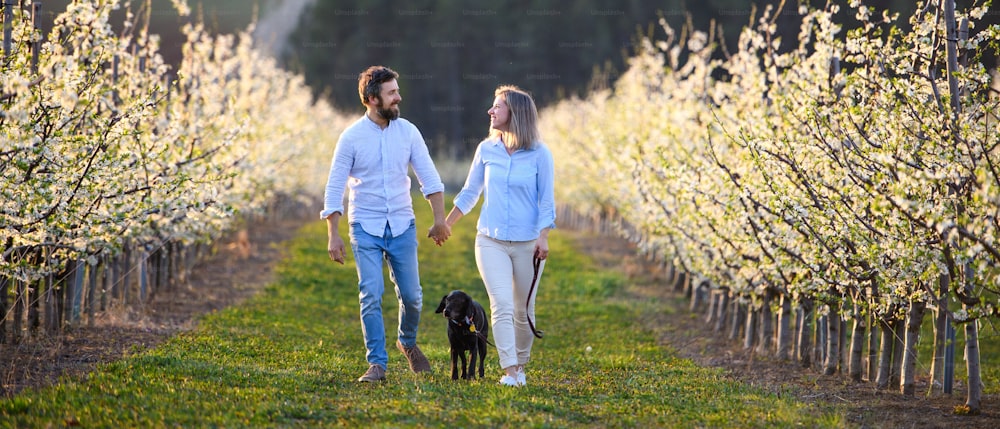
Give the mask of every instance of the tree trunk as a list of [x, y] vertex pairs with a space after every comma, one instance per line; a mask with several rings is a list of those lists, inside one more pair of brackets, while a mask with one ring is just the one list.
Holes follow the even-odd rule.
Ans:
[[715, 321], [715, 325], [713, 331], [717, 333], [721, 333], [724, 330], [727, 317], [727, 313], [730, 302], [729, 295], [730, 297], [730, 292], [728, 288], [724, 288], [719, 291], [719, 303], [717, 307], [717, 313]]
[[[39, 306], [41, 302], [39, 293], [44, 288], [42, 280], [35, 280], [26, 282], [24, 307], [28, 313], [27, 326], [27, 331], [29, 335], [33, 335], [37, 334], [42, 321]], [[28, 258], [35, 267], [43, 267], [43, 254], [44, 250], [31, 252]]]
[[43, 323], [43, 329], [48, 335], [56, 332], [55, 325], [56, 327], [57, 322], [55, 318], [55, 298], [54, 290], [56, 286], [54, 277], [62, 275], [62, 273], [54, 273], [45, 276], [43, 281], [44, 285], [43, 312], [44, 316]]
[[13, 327], [12, 337], [15, 344], [21, 344], [25, 309], [26, 293], [24, 280], [14, 280], [15, 292], [15, 296], [13, 314], [14, 319], [12, 329]]
[[[980, 413], [981, 409], [981, 398], [983, 387], [981, 377], [981, 373], [978, 330], [979, 321], [975, 320], [964, 324], [966, 340], [965, 355], [967, 366], [967, 397], [966, 406], [970, 414], [976, 415]], [[962, 292], [967, 296], [973, 296], [975, 285], [972, 281], [974, 274], [971, 265], [967, 264], [964, 266], [965, 284]], [[963, 308], [968, 313], [971, 308], [967, 304], [963, 304]]]
[[137, 260], [139, 274], [138, 279], [138, 289], [136, 299], [136, 304], [141, 304], [145, 302], [150, 287], [149, 284], [152, 277], [151, 272], [152, 259], [150, 254], [144, 250], [140, 254], [138, 262]]
[[968, 407], [970, 414], [979, 414], [981, 405], [982, 386], [980, 360], [978, 332], [978, 321], [974, 321], [965, 324], [966, 348], [965, 348], [967, 367], [967, 375], [968, 381], [966, 406]]
[[855, 301], [853, 316], [853, 327], [851, 334], [850, 346], [849, 373], [851, 380], [859, 383], [862, 379], [863, 367], [862, 363], [863, 351], [865, 344], [865, 334], [867, 330], [865, 315], [860, 314], [860, 306]]
[[840, 357], [841, 324], [841, 320], [838, 307], [831, 306], [828, 316], [827, 324], [828, 330], [826, 351], [827, 353], [823, 372], [826, 375], [832, 375], [836, 373], [839, 365]]
[[[66, 324], [67, 313], [66, 311], [68, 299], [66, 294], [70, 289], [69, 285], [74, 275], [75, 268], [74, 270], [67, 270], [66, 275], [59, 280], [59, 285], [56, 291], [56, 313], [55, 318], [57, 322], [54, 328], [58, 331], [62, 331]], [[67, 264], [75, 264], [75, 261], [68, 261]]]
[[[12, 280], [7, 276], [1, 273], [0, 274], [0, 344], [6, 344], [8, 340], [7, 337], [7, 316], [9, 309], [8, 297], [10, 287]], [[2, 257], [5, 250], [11, 248], [13, 245], [13, 237], [9, 235], [0, 251], [0, 262], [6, 262]]]
[[791, 296], [787, 293], [781, 294], [780, 311], [778, 320], [777, 351], [777, 358], [783, 360], [790, 360], [793, 348], [793, 340], [794, 334], [792, 330], [791, 323], [793, 316], [791, 301]]
[[29, 333], [36, 334], [41, 325], [40, 305], [41, 301], [40, 297], [40, 293], [44, 291], [44, 280], [39, 279], [33, 282], [34, 287], [29, 287], [27, 293], [28, 300], [27, 309], [27, 315], [28, 317], [27, 326]]
[[85, 260], [80, 260], [75, 262], [75, 268], [71, 288], [69, 291], [69, 298], [67, 302], [69, 316], [67, 320], [69, 324], [74, 326], [78, 323], [81, 316], [81, 308], [82, 304], [84, 279], [86, 274], [87, 266]]
[[121, 259], [121, 254], [108, 258], [107, 269], [107, 275], [105, 291], [109, 302], [112, 307], [121, 303], [120, 297], [120, 293], [121, 286], [119, 280], [119, 274]]
[[799, 345], [799, 335], [801, 335], [801, 326], [802, 326], [804, 317], [802, 309], [796, 305], [793, 310], [795, 317], [794, 325], [795, 327], [793, 343], [791, 360], [797, 362], [799, 361], [801, 355]]
[[739, 338], [745, 325], [746, 313], [747, 308], [746, 304], [742, 303], [740, 297], [734, 296], [732, 300], [733, 311], [731, 313], [732, 318], [730, 328], [729, 339], [734, 341]]
[[690, 306], [689, 310], [693, 313], [697, 313], [699, 309], [705, 305], [704, 303], [708, 288], [708, 282], [703, 280], [698, 280], [696, 281], [692, 281], [692, 285], [697, 285], [692, 287]]
[[[947, 72], [953, 112], [952, 118], [956, 120], [961, 112], [961, 94], [955, 74], [959, 71], [957, 54], [959, 38], [965, 39], [968, 34], [962, 34], [956, 29], [955, 6], [954, 0], [945, 0], [944, 5], [944, 20], [946, 28], [945, 34], [947, 61]], [[965, 324], [966, 344], [966, 356], [968, 376], [968, 395], [966, 405], [972, 415], [980, 412], [982, 388], [978, 336], [978, 320]], [[973, 282], [974, 274], [970, 265], [966, 263], [963, 267], [964, 281], [963, 293], [967, 296], [973, 296], [975, 286]], [[954, 144], [959, 144], [956, 136]], [[967, 21], [963, 21], [963, 26], [967, 25]], [[960, 206], [959, 213], [964, 211]], [[967, 30], [963, 29], [962, 33], [967, 33]], [[962, 305], [968, 311], [967, 305]]]
[[871, 278], [866, 288], [867, 301], [869, 310], [866, 317], [869, 332], [868, 339], [867, 372], [867, 380], [870, 382], [876, 381], [879, 368], [878, 364], [879, 362], [880, 337], [883, 319], [874, 311], [875, 307], [875, 303], [878, 299], [879, 292], [877, 280]]
[[100, 268], [99, 263], [96, 263], [88, 267], [89, 276], [88, 276], [86, 300], [85, 308], [87, 315], [87, 323], [89, 327], [93, 327], [95, 316], [95, 293], [99, 286], [99, 273], [102, 269]]
[[[878, 363], [878, 370], [876, 378], [876, 389], [884, 389], [888, 388], [890, 382], [891, 374], [892, 348], [895, 343], [894, 338], [894, 322], [880, 317], [879, 326], [881, 335], [880, 344], [880, 349]], [[887, 318], [892, 316], [883, 316]]]
[[905, 331], [906, 326], [903, 320], [895, 320], [893, 324], [894, 331], [893, 338], [892, 369], [890, 373], [890, 385], [899, 385], [902, 371], [902, 364], [904, 347]]
[[100, 305], [99, 310], [103, 312], [107, 311], [108, 305], [108, 300], [112, 287], [111, 279], [112, 279], [111, 271], [113, 266], [113, 259], [109, 256], [101, 257], [101, 262], [102, 268], [99, 282], [100, 288], [98, 292], [100, 297]]
[[949, 319], [948, 314], [948, 290], [950, 283], [948, 275], [944, 274], [939, 277], [939, 295], [936, 301], [934, 329], [934, 335], [933, 356], [930, 375], [929, 389], [928, 393], [939, 393], [943, 391], [944, 387], [944, 372], [945, 350], [947, 342], [947, 335]]
[[746, 319], [746, 325], [744, 335], [744, 343], [743, 348], [749, 350], [753, 348], [756, 334], [757, 333], [758, 315], [759, 310], [756, 309], [752, 304], [748, 304]]
[[709, 289], [707, 295], [708, 305], [706, 311], [705, 322], [706, 326], [710, 326], [714, 324], [715, 319], [717, 312], [716, 306], [719, 304], [720, 299], [720, 295], [718, 290], [714, 289]]
[[916, 347], [919, 339], [920, 329], [925, 311], [926, 302], [921, 301], [911, 301], [909, 310], [907, 315], [904, 352], [903, 357], [900, 390], [903, 395], [913, 396], [915, 392], [915, 388], [914, 384], [916, 376], [917, 352]]
[[840, 371], [842, 371], [849, 366], [850, 338], [850, 326], [847, 320], [842, 317], [839, 317], [841, 321], [840, 330], [840, 340], [839, 344], [841, 345], [839, 353], [840, 358], [839, 365]]
[[170, 290], [169, 277], [170, 277], [169, 248], [169, 243], [164, 242], [158, 250], [157, 273], [157, 280], [154, 291], [156, 293], [166, 292]]
[[874, 314], [868, 314], [866, 317], [867, 323], [870, 328], [867, 336], [868, 338], [868, 345], [866, 377], [869, 382], [874, 381], [877, 375], [878, 367], [879, 333], [880, 333], [878, 319]]
[[673, 265], [668, 261], [664, 258], [662, 262], [661, 266], [664, 272], [664, 276], [665, 282], [668, 287], [673, 288], [676, 286], [676, 271]]
[[826, 315], [818, 314], [815, 325], [815, 342], [813, 358], [813, 363], [817, 368], [821, 370], [826, 358], [826, 353], [828, 330], [828, 318]]
[[797, 328], [798, 331], [796, 348], [799, 361], [802, 367], [807, 368], [811, 366], [812, 349], [811, 345], [811, 341], [813, 314], [813, 303], [809, 300], [803, 300], [799, 302], [800, 316], [800, 322]]
[[0, 344], [7, 344], [7, 337], [6, 333], [7, 329], [6, 315], [8, 311], [8, 295], [9, 281], [7, 276], [0, 274], [0, 315], [4, 316], [0, 318]]
[[689, 288], [690, 278], [691, 277], [689, 273], [685, 271], [680, 271], [677, 276], [677, 282], [674, 288], [678, 291], [686, 294]]
[[767, 288], [763, 295], [763, 302], [760, 307], [759, 322], [760, 326], [759, 341], [757, 344], [757, 353], [765, 355], [770, 354], [774, 336], [774, 316], [771, 305], [774, 295], [772, 288]]
[[165, 277], [165, 279], [167, 290], [173, 291], [179, 283], [179, 270], [177, 265], [178, 243], [174, 241], [168, 241], [165, 247], [166, 249], [166, 259], [165, 263], [167, 270]]
[[75, 260], [68, 260], [64, 269], [55, 279], [51, 296], [51, 301], [52, 313], [49, 318], [49, 331], [51, 335], [61, 331], [64, 318], [64, 304], [65, 292], [72, 277], [76, 266]]
[[127, 306], [129, 302], [129, 292], [132, 282], [132, 270], [133, 272], [132, 261], [133, 247], [130, 240], [126, 239], [122, 256], [123, 262], [120, 272], [122, 276], [121, 283], [122, 292], [121, 302]]

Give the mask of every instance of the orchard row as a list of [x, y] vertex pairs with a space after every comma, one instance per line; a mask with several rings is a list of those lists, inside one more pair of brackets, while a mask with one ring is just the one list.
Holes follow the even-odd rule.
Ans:
[[[49, 34], [40, 33], [29, 9], [8, 7], [4, 12], [11, 29], [10, 47], [0, 67], [0, 170], [0, 316], [19, 324], [24, 316], [10, 317], [10, 312], [36, 312], [26, 323], [36, 329], [39, 310], [52, 329], [77, 321], [82, 307], [89, 314], [108, 305], [104, 295], [117, 287], [123, 296], [147, 295], [154, 261], [161, 260], [172, 269], [190, 265], [169, 262], [192, 252], [179, 250], [211, 242], [241, 219], [260, 214], [280, 196], [284, 202], [315, 201], [325, 175], [335, 136], [348, 120], [324, 102], [316, 101], [301, 77], [281, 69], [275, 60], [255, 49], [249, 30], [233, 35], [212, 36], [199, 24], [185, 24], [182, 62], [172, 69], [160, 57], [158, 37], [146, 31], [151, 7], [148, 1], [133, 7], [116, 0], [73, 2], [56, 19]], [[128, 7], [124, 23], [111, 23], [112, 10]], [[181, 17], [190, 13], [182, 1], [173, 2]], [[13, 307], [8, 307], [8, 295], [16, 297]]]
[[[839, 6], [816, 10], [802, 7], [799, 40], [778, 40], [774, 35], [777, 12], [766, 8], [755, 25], [743, 29], [738, 47], [722, 50], [713, 34], [686, 29], [679, 35], [664, 24], [668, 41], [646, 40], [624, 74], [610, 88], [543, 110], [543, 132], [557, 159], [560, 199], [582, 213], [603, 213], [621, 220], [621, 229], [645, 251], [691, 277], [691, 290], [707, 290], [766, 318], [792, 306], [809, 315], [814, 307], [821, 316], [855, 323], [849, 346], [869, 344], [857, 335], [881, 327], [904, 344], [879, 360], [901, 359], [899, 371], [871, 374], [882, 388], [895, 375], [903, 392], [912, 394], [916, 333], [895, 329], [904, 322], [919, 328], [925, 309], [935, 309], [944, 321], [966, 329], [971, 409], [979, 409], [979, 377], [976, 320], [997, 315], [1000, 299], [996, 286], [1000, 275], [1000, 132], [997, 127], [1000, 98], [991, 73], [979, 60], [984, 53], [997, 54], [1000, 28], [977, 28], [976, 23], [987, 11], [985, 6], [955, 13], [952, 1], [922, 3], [903, 32], [900, 18], [853, 1], [850, 10], [861, 26], [845, 33], [835, 20]], [[835, 372], [841, 361], [839, 335], [829, 332], [824, 371]], [[781, 339], [796, 337], [779, 331], [777, 350], [787, 350]], [[770, 344], [773, 333], [765, 330], [757, 341]]]

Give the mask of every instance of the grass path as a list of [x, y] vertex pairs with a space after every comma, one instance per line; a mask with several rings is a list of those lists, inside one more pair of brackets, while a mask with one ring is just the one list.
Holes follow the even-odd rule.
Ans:
[[[700, 367], [657, 345], [657, 337], [640, 319], [663, 309], [655, 299], [626, 299], [626, 277], [620, 272], [600, 270], [576, 248], [571, 233], [556, 230], [551, 237], [552, 255], [539, 289], [536, 325], [547, 335], [536, 343], [529, 371], [529, 386], [517, 390], [495, 384], [500, 375], [494, 348], [488, 350], [485, 381], [451, 381], [445, 319], [432, 312], [443, 295], [453, 289], [463, 289], [485, 305], [488, 301], [477, 272], [472, 251], [475, 213], [458, 225], [445, 247], [435, 247], [429, 239], [421, 239], [421, 272], [424, 291], [424, 308], [419, 342], [436, 370], [432, 375], [409, 374], [404, 358], [389, 344], [388, 382], [370, 385], [353, 381], [366, 369], [358, 313], [356, 276], [352, 258], [343, 267], [327, 260], [324, 222], [307, 223], [287, 246], [287, 256], [276, 268], [275, 282], [247, 303], [205, 316], [196, 329], [177, 336], [158, 347], [100, 367], [84, 379], [66, 380], [54, 387], [27, 392], [0, 403], [0, 427], [40, 427], [78, 425], [85, 427], [512, 427], [844, 427], [842, 410], [802, 403], [727, 379], [720, 370]], [[397, 315], [396, 301], [390, 286], [383, 302], [390, 340]], [[419, 229], [425, 232], [430, 210], [417, 201]]]

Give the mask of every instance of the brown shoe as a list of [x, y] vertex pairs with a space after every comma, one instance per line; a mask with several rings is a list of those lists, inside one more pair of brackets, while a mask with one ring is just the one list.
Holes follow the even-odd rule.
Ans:
[[431, 367], [427, 358], [421, 351], [418, 346], [414, 345], [413, 347], [404, 347], [398, 339], [396, 345], [396, 346], [404, 355], [407, 358], [410, 368], [414, 373], [427, 372], [431, 372]]
[[368, 370], [362, 376], [357, 379], [358, 382], [368, 382], [385, 381], [385, 369], [381, 365], [375, 364], [371, 364]]

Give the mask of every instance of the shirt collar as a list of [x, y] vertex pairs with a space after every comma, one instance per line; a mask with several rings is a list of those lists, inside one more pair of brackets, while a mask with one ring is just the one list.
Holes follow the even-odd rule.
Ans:
[[[506, 149], [504, 144], [500, 138], [498, 137], [492, 137], [490, 138], [489, 139], [489, 143], [493, 145], [491, 146], [498, 147], [496, 146], [503, 147]], [[533, 149], [518, 149], [515, 153], [522, 151], [529, 151]], [[537, 143], [536, 146], [537, 148]]]
[[370, 119], [367, 114], [363, 114], [363, 120], [371, 127], [376, 130], [383, 131], [381, 130], [388, 130], [392, 125], [394, 121], [392, 120], [389, 121], [388, 124], [385, 129], [384, 129], [377, 123]]

